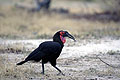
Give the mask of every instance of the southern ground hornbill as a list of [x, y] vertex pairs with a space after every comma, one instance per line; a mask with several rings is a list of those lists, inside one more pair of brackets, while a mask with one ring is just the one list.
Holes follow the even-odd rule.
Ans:
[[44, 74], [44, 64], [48, 62], [50, 62], [52, 66], [58, 70], [59, 72], [63, 74], [61, 70], [60, 69], [56, 67], [56, 60], [59, 56], [61, 52], [63, 47], [64, 47], [64, 44], [66, 41], [65, 37], [68, 37], [74, 40], [75, 42], [75, 38], [70, 34], [66, 31], [61, 30], [61, 31], [56, 32], [54, 36], [53, 37], [53, 41], [46, 41], [40, 44], [39, 47], [29, 54], [29, 55], [25, 60], [20, 62], [21, 63], [17, 63], [17, 65], [21, 65], [26, 62], [28, 61], [32, 61], [32, 60], [36, 62], [40, 62], [38, 61], [42, 60], [42, 74]]

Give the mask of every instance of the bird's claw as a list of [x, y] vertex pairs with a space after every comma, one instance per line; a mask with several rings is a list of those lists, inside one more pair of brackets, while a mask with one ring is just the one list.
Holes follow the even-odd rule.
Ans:
[[41, 72], [42, 75], [44, 75], [44, 72]]
[[61, 75], [65, 76], [65, 74], [61, 72], [56, 75]]

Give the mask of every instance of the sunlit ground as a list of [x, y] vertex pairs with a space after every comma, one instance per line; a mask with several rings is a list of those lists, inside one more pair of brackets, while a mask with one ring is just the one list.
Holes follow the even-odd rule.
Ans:
[[[35, 6], [35, 4], [29, 0], [26, 1], [22, 0], [20, 2], [15, 0], [0, 0], [0, 80], [119, 80], [120, 76], [119, 64], [120, 52], [120, 38], [119, 40], [120, 32], [120, 26], [119, 28], [120, 23], [112, 20], [101, 20], [103, 19], [98, 20], [96, 15], [93, 19], [86, 18], [82, 16], [82, 18], [75, 18], [77, 17], [73, 14], [81, 15], [92, 15], [96, 13], [102, 13], [105, 9], [106, 6], [102, 4], [95, 2], [83, 2], [77, 1], [53, 0], [51, 7], [51, 9], [58, 9], [62, 8], [68, 10], [69, 10], [69, 14], [65, 14], [54, 12], [30, 12], [27, 10]], [[58, 73], [49, 63], [45, 65], [45, 75], [40, 74], [41, 72], [41, 63], [35, 63], [31, 62], [25, 63], [26, 64], [20, 66], [16, 66], [16, 63], [21, 61], [22, 60], [32, 51], [36, 48], [37, 48], [40, 43], [44, 41], [52, 40], [52, 37], [57, 30], [67, 30], [72, 34], [74, 35], [77, 41], [78, 42], [74, 42], [71, 40], [67, 39], [67, 41], [63, 50], [60, 56], [57, 61], [57, 66], [62, 70], [65, 75], [66, 76], [58, 75], [56, 74]], [[98, 56], [103, 60], [109, 64], [114, 66], [118, 68], [113, 68], [105, 64], [98, 59], [97, 56]], [[14, 4], [18, 3], [17, 4], [27, 7], [24, 9], [16, 8]]]

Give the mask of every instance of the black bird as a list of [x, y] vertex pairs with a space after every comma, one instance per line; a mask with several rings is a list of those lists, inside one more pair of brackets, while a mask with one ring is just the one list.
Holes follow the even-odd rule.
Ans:
[[59, 56], [61, 52], [63, 47], [64, 47], [64, 44], [66, 41], [65, 37], [68, 37], [74, 40], [75, 41], [76, 41], [74, 37], [66, 31], [61, 30], [61, 31], [56, 32], [54, 36], [53, 37], [53, 41], [46, 41], [40, 44], [39, 47], [29, 54], [29, 55], [25, 60], [20, 62], [21, 63], [17, 63], [17, 65], [21, 65], [26, 62], [28, 61], [32, 61], [39, 62], [41, 59], [42, 61], [42, 74], [44, 74], [44, 64], [48, 62], [50, 62], [52, 66], [58, 70], [59, 72], [63, 74], [61, 70], [57, 67], [56, 66], [56, 60]]

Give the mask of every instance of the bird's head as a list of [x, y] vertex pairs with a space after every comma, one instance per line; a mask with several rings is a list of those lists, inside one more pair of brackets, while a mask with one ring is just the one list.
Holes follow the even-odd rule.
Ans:
[[63, 45], [66, 41], [65, 37], [67, 37], [73, 39], [75, 41], [76, 41], [74, 37], [69, 33], [66, 31], [61, 30], [59, 31], [54, 35], [53, 40], [54, 41], [60, 42], [58, 41], [62, 42]]

